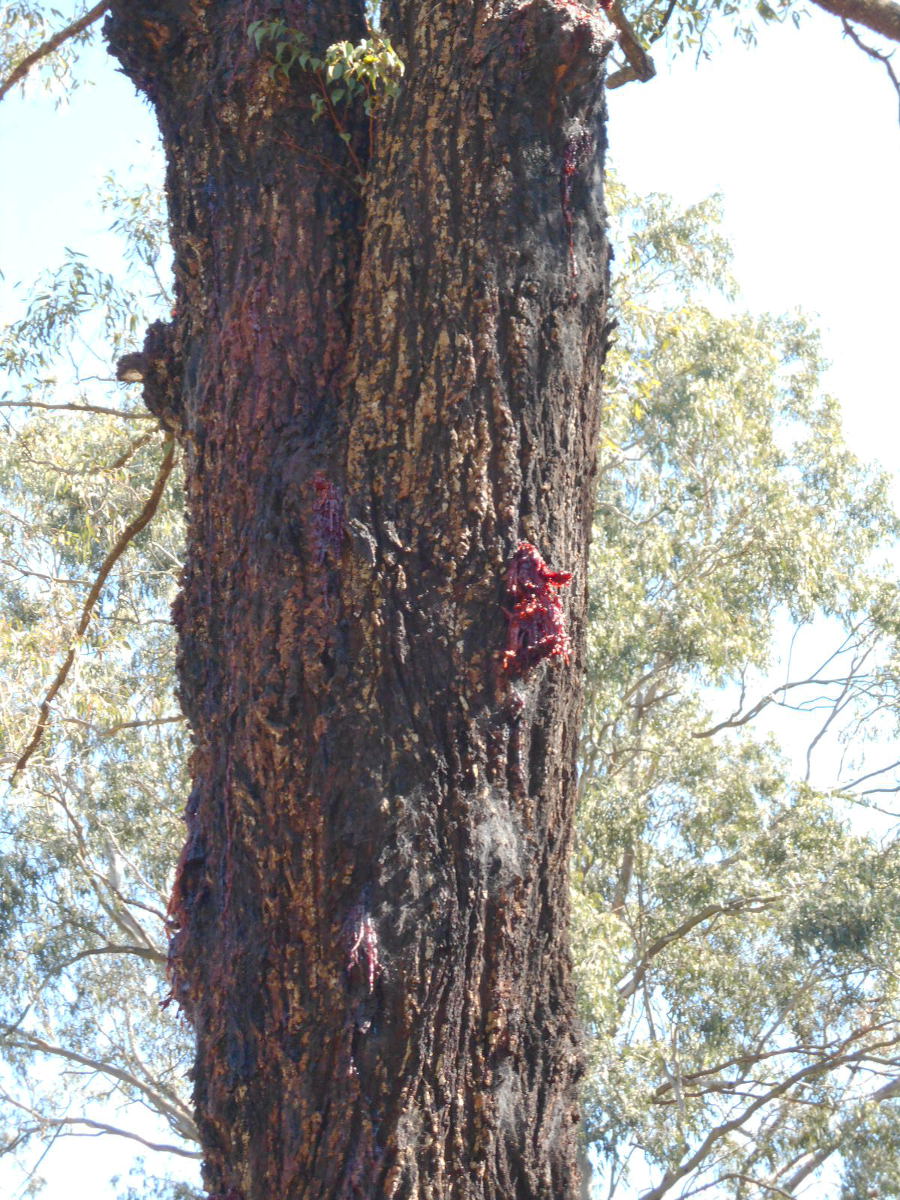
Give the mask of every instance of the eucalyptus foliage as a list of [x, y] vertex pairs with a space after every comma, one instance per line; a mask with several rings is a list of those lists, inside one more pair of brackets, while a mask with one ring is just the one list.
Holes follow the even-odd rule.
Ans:
[[[9, 785], [0, 801], [0, 1113], [3, 1149], [20, 1155], [26, 1187], [37, 1185], [41, 1149], [60, 1135], [113, 1131], [180, 1156], [196, 1154], [187, 1080], [188, 1039], [173, 1010], [165, 1010], [166, 904], [181, 831], [188, 740], [172, 690], [174, 643], [168, 608], [176, 590], [181, 548], [180, 494], [173, 475], [149, 526], [128, 539], [123, 537], [161, 479], [167, 441], [135, 391], [110, 379], [114, 362], [167, 300], [158, 263], [162, 225], [157, 194], [107, 181], [105, 197], [132, 268], [122, 282], [95, 270], [75, 251], [23, 295], [21, 315], [0, 333], [0, 357], [8, 384], [0, 399], [4, 436], [0, 445], [0, 755]], [[72, 666], [56, 695], [50, 694], [69, 658]], [[109, 572], [95, 601], [96, 581]]]
[[[574, 875], [577, 950], [591, 1064], [586, 1090], [587, 1134], [606, 1196], [795, 1195], [862, 1197], [867, 1171], [875, 1172], [880, 1197], [897, 1196], [900, 1031], [896, 971], [900, 953], [900, 855], [893, 832], [849, 816], [871, 803], [870, 789], [894, 791], [897, 773], [871, 761], [857, 784], [850, 763], [866, 732], [896, 733], [898, 586], [885, 560], [898, 531], [885, 475], [856, 461], [843, 440], [837, 404], [820, 390], [822, 363], [816, 335], [803, 319], [737, 315], [714, 296], [732, 289], [715, 200], [679, 213], [661, 196], [640, 201], [611, 186], [623, 262], [618, 277], [619, 340], [611, 360], [593, 559], [589, 701], [583, 747], [582, 806]], [[792, 764], [757, 724], [775, 711], [782, 745], [803, 735], [791, 725], [815, 717], [811, 741], [842, 740], [844, 778], [822, 785], [812, 753]], [[792, 675], [777, 651], [806, 627], [826, 646], [818, 666]]]

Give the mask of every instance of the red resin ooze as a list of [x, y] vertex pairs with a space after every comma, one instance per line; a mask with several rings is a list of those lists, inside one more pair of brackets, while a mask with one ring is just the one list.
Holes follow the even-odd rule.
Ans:
[[505, 583], [507, 594], [513, 605], [512, 609], [503, 609], [508, 619], [507, 642], [502, 658], [502, 669], [510, 675], [521, 675], [544, 658], [561, 657], [567, 664], [570, 660], [570, 641], [565, 625], [565, 616], [557, 591], [570, 583], [573, 573], [553, 571], [549, 568], [534, 545], [522, 541], [507, 571]]

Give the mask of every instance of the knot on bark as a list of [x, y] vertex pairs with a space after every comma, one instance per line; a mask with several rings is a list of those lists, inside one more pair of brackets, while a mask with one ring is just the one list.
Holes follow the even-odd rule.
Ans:
[[158, 321], [150, 325], [145, 336], [143, 351], [126, 355], [119, 359], [116, 372], [117, 379], [124, 382], [143, 382], [143, 399], [147, 407], [159, 420], [163, 428], [177, 435], [182, 432], [182, 366], [177, 348], [174, 324]]

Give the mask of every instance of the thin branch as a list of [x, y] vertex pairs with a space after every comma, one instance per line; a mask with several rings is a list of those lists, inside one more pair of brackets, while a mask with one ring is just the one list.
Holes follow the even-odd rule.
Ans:
[[98, 738], [107, 738], [126, 730], [160, 726], [165, 724], [184, 723], [187, 719], [181, 714], [174, 714], [168, 716], [119, 722], [106, 727], [99, 728], [92, 723], [79, 718], [71, 717], [63, 718], [64, 723], [74, 724], [87, 729]]
[[887, 766], [877, 769], [859, 777], [845, 784], [840, 785], [837, 790], [842, 791], [847, 791], [858, 786], [862, 783], [896, 768], [900, 766], [900, 759]]
[[714, 1187], [719, 1187], [727, 1182], [734, 1181], [748, 1183], [769, 1193], [792, 1200], [791, 1194], [776, 1185], [769, 1184], [745, 1172], [729, 1171], [702, 1185], [680, 1193], [679, 1200], [686, 1200]]
[[155, 514], [174, 464], [176, 446], [173, 437], [168, 437], [165, 442], [166, 452], [151, 493], [139, 515], [126, 526], [103, 562], [83, 607], [81, 617], [75, 633], [75, 639], [41, 705], [38, 719], [30, 741], [16, 763], [10, 781], [11, 783], [25, 766], [40, 743], [48, 725], [52, 702], [64, 684], [74, 662], [77, 646], [84, 634], [106, 581], [117, 561], [137, 535], [146, 527]]
[[900, 41], [900, 5], [890, 0], [813, 0], [819, 7], [845, 20], [854, 21], [893, 41]]
[[[132, 907], [140, 908], [156, 918], [164, 927], [166, 919], [165, 913], [136, 899], [124, 896], [112, 878], [94, 865], [93, 858], [83, 826], [72, 806], [65, 797], [63, 787], [57, 779], [57, 792], [51, 794], [69, 820], [78, 845], [79, 857], [97, 901], [113, 922], [126, 934], [145, 944], [150, 950], [154, 949], [154, 942], [130, 911]], [[111, 903], [104, 892], [109, 892], [118, 904]]]
[[200, 1159], [204, 1158], [204, 1152], [199, 1150], [188, 1150], [173, 1144], [152, 1142], [131, 1131], [86, 1118], [69, 1118], [53, 1119], [42, 1117], [45, 1123], [55, 1125], [59, 1127], [68, 1126], [82, 1126], [90, 1128], [98, 1132], [117, 1136], [136, 1141], [150, 1149], [156, 1151], [175, 1154], [190, 1159]]
[[710, 904], [687, 918], [678, 926], [651, 944], [642, 955], [639, 961], [630, 968], [632, 975], [618, 990], [619, 999], [625, 1000], [634, 994], [644, 977], [652, 960], [675, 941], [685, 936], [698, 925], [722, 915], [731, 915], [748, 911], [754, 913], [764, 911], [784, 898], [780, 893], [766, 896], [758, 895], [734, 900], [725, 904]]
[[[814, 686], [822, 687], [845, 683], [845, 679], [819, 679], [813, 675], [809, 678], [780, 685], [764, 696], [751, 708], [741, 714], [742, 704], [729, 716], [714, 726], [704, 730], [691, 732], [694, 739], [703, 739], [711, 737], [727, 728], [737, 728], [746, 724], [756, 717], [767, 707], [774, 702], [785, 708], [783, 702], [776, 699], [794, 688]], [[741, 701], [744, 697], [743, 684]]]
[[84, 412], [119, 417], [130, 420], [155, 421], [159, 420], [153, 414], [143, 411], [127, 411], [98, 405], [63, 403], [57, 404], [30, 400], [28, 401], [0, 401], [0, 408], [34, 408], [55, 411], [67, 411]]
[[667, 26], [677, 7], [677, 0], [670, 0], [667, 10], [653, 34], [647, 39], [649, 44], [653, 44], [661, 38]]
[[34, 51], [23, 59], [0, 85], [0, 100], [12, 88], [24, 79], [35, 65], [54, 52], [63, 44], [79, 34], [100, 19], [109, 7], [109, 0], [103, 1], [46, 41]]
[[125, 1017], [126, 1030], [128, 1041], [128, 1052], [132, 1060], [143, 1073], [145, 1077], [152, 1079], [162, 1095], [170, 1099], [176, 1107], [182, 1104], [181, 1098], [176, 1091], [145, 1065], [135, 1045], [134, 1032], [129, 1015], [126, 1010]]
[[[89, 1057], [68, 1048], [49, 1043], [24, 1029], [17, 1037], [8, 1037], [7, 1042], [12, 1048], [41, 1053], [87, 1068], [97, 1073], [114, 1079], [140, 1092], [157, 1112], [166, 1117], [185, 1140], [200, 1141], [193, 1118], [187, 1106], [179, 1098], [173, 1102], [161, 1093], [155, 1081], [144, 1082], [131, 1072], [112, 1063]], [[0, 1036], [5, 1032], [0, 1028]]]
[[143, 958], [162, 966], [167, 963], [167, 955], [160, 951], [129, 944], [114, 944], [110, 943], [104, 946], [80, 951], [45, 973], [43, 978], [32, 988], [32, 998], [22, 1010], [15, 1020], [0, 1026], [0, 1036], [9, 1037], [19, 1029], [28, 1017], [45, 987], [59, 979], [68, 968], [88, 958], [108, 954], [117, 955], [128, 954]]
[[852, 699], [851, 692], [856, 666], [856, 661], [854, 661], [845, 684], [837, 698], [832, 704], [830, 713], [815, 736], [807, 747], [805, 782], [809, 781], [812, 774], [812, 759], [814, 751], [840, 713], [845, 709]]
[[190, 1150], [171, 1144], [152, 1142], [131, 1131], [83, 1117], [53, 1117], [45, 1115], [5, 1094], [4, 1099], [12, 1106], [29, 1115], [39, 1126], [50, 1127], [61, 1132], [67, 1127], [82, 1126], [93, 1130], [100, 1134], [109, 1134], [123, 1137], [140, 1143], [149, 1149], [162, 1152], [175, 1154], [192, 1159], [202, 1158], [204, 1152], [197, 1150]]
[[167, 955], [162, 952], [151, 947], [146, 947], [130, 944], [118, 944], [113, 943], [100, 947], [83, 950], [72, 956], [61, 964], [56, 974], [61, 974], [63, 970], [85, 959], [105, 955], [132, 955], [163, 966], [167, 964]]
[[[154, 950], [154, 942], [130, 911], [132, 905], [150, 913], [164, 926], [165, 922], [165, 913], [135, 899], [125, 898], [111, 878], [94, 864], [94, 857], [82, 822], [71, 804], [66, 798], [66, 786], [51, 767], [48, 773], [56, 788], [44, 794], [61, 808], [68, 820], [76, 843], [78, 858], [88, 883], [99, 905], [116, 926], [128, 936], [143, 944], [149, 949]], [[111, 894], [116, 903], [111, 902], [107, 894]], [[107, 837], [112, 836], [107, 828]]]
[[[837, 1055], [827, 1063], [817, 1062], [803, 1067], [757, 1098], [745, 1109], [736, 1116], [711, 1129], [697, 1150], [676, 1167], [667, 1170], [660, 1184], [641, 1195], [640, 1200], [660, 1200], [677, 1183], [697, 1167], [707, 1156], [715, 1144], [742, 1127], [765, 1105], [782, 1096], [798, 1085], [830, 1072], [843, 1065], [849, 1065], [867, 1054], [865, 1049], [852, 1054]], [[894, 1038], [886, 1044], [896, 1044], [898, 1039]]]
[[8, 567], [23, 577], [38, 579], [51, 584], [63, 586], [83, 586], [85, 581], [82, 579], [54, 576], [41, 572], [35, 571], [12, 560], [0, 557], [0, 565]]
[[842, 18], [842, 24], [845, 35], [849, 37], [860, 50], [882, 64], [887, 72], [900, 100], [900, 80], [894, 70], [891, 61], [892, 56], [876, 49], [864, 43], [850, 24], [847, 19]]

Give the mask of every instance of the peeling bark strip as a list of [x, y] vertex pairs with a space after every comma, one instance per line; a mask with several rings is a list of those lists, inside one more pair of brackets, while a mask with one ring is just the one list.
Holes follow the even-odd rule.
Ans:
[[[173, 896], [172, 989], [196, 1028], [195, 1099], [209, 1192], [233, 1200], [393, 1197], [441, 1200], [565, 1200], [578, 1194], [575, 1083], [580, 1070], [566, 934], [567, 887], [600, 372], [607, 341], [607, 257], [601, 187], [603, 136], [602, 69], [613, 31], [603, 14], [563, 0], [387, 2], [386, 30], [407, 64], [403, 89], [383, 115], [363, 199], [343, 183], [344, 144], [326, 119], [312, 123], [306, 84], [272, 80], [246, 37], [246, 25], [273, 12], [258, 0], [113, 0], [107, 31], [112, 51], [155, 105], [163, 133], [178, 296], [158, 408], [176, 419], [187, 458], [188, 555], [176, 610], [181, 701], [195, 734], [187, 842]], [[570, 600], [572, 670], [537, 661], [512, 693], [497, 650], [506, 636], [500, 598], [507, 566], [525, 539], [575, 571]], [[363, 36], [362, 5], [284, 2], [278, 12], [316, 48]], [[370, 133], [362, 111], [345, 126], [364, 157]], [[595, 148], [565, 172], [583, 130]]]

